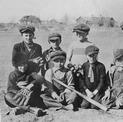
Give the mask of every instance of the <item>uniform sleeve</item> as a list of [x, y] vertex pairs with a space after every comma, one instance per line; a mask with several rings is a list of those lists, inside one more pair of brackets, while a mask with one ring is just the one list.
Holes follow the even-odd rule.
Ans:
[[45, 80], [50, 81], [48, 82], [52, 83], [52, 73], [51, 69], [48, 69], [45, 74]]
[[10, 73], [9, 77], [8, 78], [7, 90], [8, 92], [12, 91], [16, 91], [18, 89], [17, 82], [16, 84], [17, 79], [16, 75], [14, 73]]
[[86, 84], [85, 83], [85, 79], [83, 79], [87, 76], [85, 76], [86, 74], [85, 73], [86, 67], [85, 69], [85, 64], [82, 65], [83, 75], [80, 80], [80, 91], [83, 91], [83, 89], [86, 90], [87, 88]]
[[[109, 70], [106, 74], [106, 80], [105, 84], [106, 86], [106, 90], [109, 86], [111, 89], [112, 85], [112, 78], [110, 72], [109, 74]], [[111, 81], [110, 82], [110, 80], [111, 80]]]
[[13, 48], [12, 55], [12, 64], [14, 64], [13, 59], [14, 55], [18, 52], [19, 52], [19, 48], [17, 44], [15, 44]]
[[39, 54], [42, 58], [42, 48], [39, 44]]
[[97, 90], [100, 91], [104, 86], [104, 85], [106, 78], [106, 70], [104, 65], [100, 66], [102, 67], [98, 67], [100, 68], [99, 72], [100, 76], [99, 83], [97, 87]]
[[45, 78], [46, 84], [49, 89], [50, 93], [52, 94], [53, 91], [54, 93], [54, 90], [52, 82], [52, 70], [50, 69], [48, 69], [45, 74]]
[[45, 74], [47, 67], [46, 55], [46, 51], [44, 51], [42, 55], [43, 60], [44, 62], [42, 67], [41, 68], [41, 73], [44, 77], [45, 75]]

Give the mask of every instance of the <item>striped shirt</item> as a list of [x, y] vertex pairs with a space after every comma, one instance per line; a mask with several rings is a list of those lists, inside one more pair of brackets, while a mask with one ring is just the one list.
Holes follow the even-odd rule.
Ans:
[[86, 41], [82, 42], [80, 41], [76, 41], [72, 42], [68, 49], [67, 56], [67, 60], [68, 60], [73, 64], [77, 65], [82, 64], [87, 61], [85, 54], [85, 51], [86, 47], [91, 46], [89, 45], [93, 45], [93, 43], [88, 41], [86, 38]]

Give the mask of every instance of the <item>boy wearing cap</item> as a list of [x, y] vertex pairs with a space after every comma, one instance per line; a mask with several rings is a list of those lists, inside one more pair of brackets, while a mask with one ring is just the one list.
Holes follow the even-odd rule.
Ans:
[[107, 73], [107, 77], [108, 87], [106, 91], [105, 90], [105, 95], [102, 99], [102, 103], [106, 105], [107, 105], [107, 107], [111, 108], [113, 107], [118, 108], [122, 108], [123, 106], [123, 49], [117, 49], [113, 52], [114, 58], [114, 65], [112, 65]]
[[[30, 63], [32, 67], [32, 70], [36, 72], [39, 72], [40, 68], [40, 66], [41, 66], [43, 62], [42, 57], [42, 47], [38, 44], [34, 43], [33, 40], [35, 37], [35, 33], [34, 35], [35, 29], [33, 26], [28, 26], [28, 25], [26, 26], [21, 26], [19, 30], [23, 39], [23, 41], [14, 45], [13, 50], [12, 56], [13, 58], [15, 54], [19, 52], [24, 53], [26, 54], [27, 58]], [[13, 59], [12, 62], [13, 64]]]
[[[15, 68], [15, 70], [9, 74], [7, 89], [7, 92], [5, 96], [5, 101], [7, 104], [9, 106], [13, 108], [22, 109], [20, 108], [24, 109], [28, 108], [29, 111], [30, 109], [29, 110], [28, 106], [33, 107], [44, 108], [45, 106], [41, 98], [40, 99], [41, 89], [41, 85], [46, 83], [42, 77], [36, 74], [36, 73], [29, 69], [30, 67], [28, 63], [28, 61], [27, 56], [23, 53], [17, 52], [13, 57], [13, 65]], [[35, 110], [37, 110], [36, 108]], [[40, 112], [40, 109], [39, 110]]]
[[80, 39], [77, 41], [72, 42], [68, 48], [67, 56], [66, 65], [66, 66], [70, 63], [77, 66], [84, 63], [85, 61], [86, 63], [86, 56], [84, 55], [85, 49], [87, 46], [92, 45], [93, 45], [93, 43], [89, 41], [88, 42], [87, 36], [89, 33], [90, 29], [88, 25], [84, 24], [80, 24], [78, 25], [73, 28], [73, 32], [77, 33], [76, 34]]
[[50, 59], [54, 66], [54, 67], [51, 68], [46, 71], [45, 78], [47, 81], [51, 82], [52, 86], [52, 91], [50, 96], [46, 98], [46, 97], [42, 100], [45, 100], [46, 106], [51, 107], [61, 107], [66, 106], [66, 108], [73, 109], [75, 102], [76, 94], [70, 90], [66, 88], [60, 84], [54, 79], [56, 79], [67, 85], [72, 88], [74, 88], [73, 76], [72, 75], [71, 71], [70, 71], [64, 67], [64, 66], [66, 59], [66, 53], [63, 51], [55, 51], [57, 52], [52, 52], [50, 56]]
[[50, 55], [52, 52], [61, 51], [62, 51], [61, 46], [60, 48], [60, 44], [62, 40], [61, 39], [61, 35], [58, 33], [53, 33], [49, 35], [48, 39], [49, 45], [50, 43], [50, 48], [44, 51], [43, 53], [44, 65], [44, 69], [42, 69], [42, 74], [45, 74], [46, 70], [50, 68], [51, 66], [52, 68], [52, 64], [50, 62]]
[[[106, 74], [105, 66], [97, 60], [99, 51], [99, 47], [98, 49], [97, 47], [92, 45], [93, 46], [88, 46], [85, 50], [85, 55], [87, 56], [87, 60], [89, 60], [82, 65], [83, 73], [83, 77], [80, 81], [81, 85], [80, 83], [80, 91], [84, 94], [93, 99], [99, 102], [101, 102], [101, 98], [103, 97], [104, 93], [104, 86], [105, 82]], [[81, 107], [84, 108], [95, 108], [97, 107], [91, 104], [85, 100], [83, 98], [82, 104], [81, 102]]]

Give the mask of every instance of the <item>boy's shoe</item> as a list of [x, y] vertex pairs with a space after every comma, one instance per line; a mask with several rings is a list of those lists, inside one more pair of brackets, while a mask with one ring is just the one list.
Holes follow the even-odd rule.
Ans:
[[38, 117], [46, 115], [46, 111], [45, 113], [42, 109], [38, 108], [34, 108], [30, 107], [29, 113], [30, 112], [34, 114]]
[[27, 111], [18, 107], [14, 107], [16, 108], [12, 108], [11, 110], [7, 115], [11, 114], [14, 115], [18, 115], [26, 113]]
[[68, 110], [73, 110], [74, 108], [73, 104], [70, 104], [64, 107]]

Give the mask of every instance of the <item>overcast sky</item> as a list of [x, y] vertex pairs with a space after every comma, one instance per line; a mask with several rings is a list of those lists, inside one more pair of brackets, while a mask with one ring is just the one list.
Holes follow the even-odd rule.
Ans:
[[66, 14], [73, 17], [84, 16], [89, 16], [93, 15], [97, 16], [101, 15], [113, 17], [118, 21], [123, 21], [123, 0], [0, 0], [0, 22], [16, 21], [25, 15], [35, 15], [41, 18], [42, 19], [50, 19], [52, 18], [59, 19], [65, 15]]

